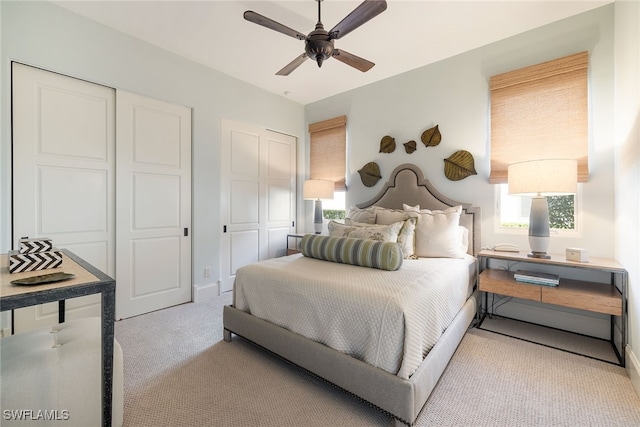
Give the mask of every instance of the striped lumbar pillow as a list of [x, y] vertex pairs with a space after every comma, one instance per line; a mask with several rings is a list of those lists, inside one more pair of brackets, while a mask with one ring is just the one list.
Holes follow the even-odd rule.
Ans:
[[311, 234], [306, 234], [301, 241], [301, 252], [305, 256], [335, 262], [375, 268], [393, 271], [399, 269], [403, 261], [403, 253], [400, 245], [394, 242], [382, 242], [373, 240]]

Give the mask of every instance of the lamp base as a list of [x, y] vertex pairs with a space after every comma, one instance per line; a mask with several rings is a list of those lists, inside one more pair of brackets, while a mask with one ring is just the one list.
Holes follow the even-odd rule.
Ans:
[[548, 259], [551, 257], [547, 253], [550, 238], [547, 199], [544, 197], [532, 197], [529, 226], [529, 244], [531, 252], [528, 255], [528, 257], [543, 259]]
[[315, 234], [321, 234], [323, 226], [323, 220], [324, 222], [323, 215], [322, 202], [320, 199], [316, 199], [318, 200], [315, 200], [314, 213], [314, 228]]
[[545, 252], [533, 252], [533, 251], [529, 253], [528, 252], [527, 256], [533, 258], [545, 259], [549, 259], [552, 257]]

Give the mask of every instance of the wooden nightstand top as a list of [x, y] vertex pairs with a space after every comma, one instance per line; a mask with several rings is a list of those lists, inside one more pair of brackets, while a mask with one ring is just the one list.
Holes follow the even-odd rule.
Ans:
[[549, 254], [551, 257], [550, 259], [532, 258], [527, 256], [527, 252], [507, 252], [484, 249], [477, 254], [477, 257], [483, 257], [513, 261], [527, 262], [579, 268], [586, 269], [617, 272], [627, 272], [616, 260], [603, 258], [596, 258], [590, 257], [588, 262], [567, 261], [565, 255]]

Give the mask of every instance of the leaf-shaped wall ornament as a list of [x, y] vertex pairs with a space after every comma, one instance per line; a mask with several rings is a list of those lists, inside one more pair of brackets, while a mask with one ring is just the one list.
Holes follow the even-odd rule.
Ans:
[[414, 152], [417, 148], [417, 146], [416, 141], [412, 140], [403, 144], [405, 148], [406, 153], [410, 154]]
[[360, 175], [362, 182], [365, 186], [370, 187], [374, 186], [381, 178], [379, 165], [374, 162], [369, 162], [362, 167], [358, 172]]
[[436, 126], [429, 129], [423, 132], [421, 136], [421, 140], [426, 147], [436, 146], [440, 143], [442, 137], [437, 124]]
[[395, 151], [396, 145], [395, 139], [392, 137], [387, 135], [382, 138], [380, 144], [380, 148], [379, 152], [384, 153], [391, 153]]
[[454, 153], [448, 158], [444, 160], [444, 171], [445, 175], [449, 180], [456, 181], [461, 180], [472, 175], [477, 175], [474, 165], [474, 159], [471, 153], [465, 150], [459, 150]]

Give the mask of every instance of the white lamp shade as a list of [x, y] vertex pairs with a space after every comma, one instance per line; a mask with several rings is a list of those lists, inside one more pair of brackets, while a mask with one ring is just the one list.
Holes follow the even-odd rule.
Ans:
[[546, 159], [544, 160], [535, 160], [515, 163], [508, 166], [508, 190], [509, 194], [527, 195], [534, 195], [539, 194], [544, 195], [567, 194], [577, 193], [577, 161], [568, 159]]
[[304, 181], [303, 190], [303, 199], [318, 200], [323, 199], [328, 200], [333, 199], [334, 195], [335, 182], [328, 180], [322, 180], [315, 179]]

